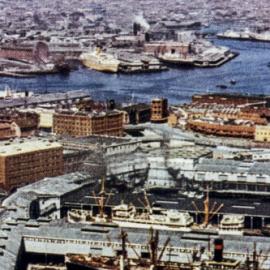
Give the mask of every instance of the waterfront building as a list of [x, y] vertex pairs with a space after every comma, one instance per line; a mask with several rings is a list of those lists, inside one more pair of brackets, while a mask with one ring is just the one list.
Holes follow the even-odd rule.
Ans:
[[259, 125], [257, 125], [255, 129], [255, 141], [262, 142], [270, 142], [270, 125], [263, 126]]
[[257, 95], [249, 95], [233, 93], [212, 93], [210, 94], [197, 94], [192, 96], [192, 103], [201, 104], [209, 103], [212, 104], [218, 104], [237, 105], [241, 105], [248, 104], [250, 105], [255, 104], [257, 108], [258, 106], [263, 107], [269, 107], [270, 102], [270, 98], [269, 96]]
[[98, 135], [123, 136], [123, 113], [118, 111], [112, 111], [97, 113], [76, 113], [69, 111], [62, 111], [54, 114], [53, 119], [53, 132], [58, 135], [67, 135], [75, 137], [83, 137], [95, 134]]
[[35, 42], [37, 43], [33, 45], [35, 46], [26, 46], [22, 44], [18, 46], [13, 44], [10, 44], [6, 46], [1, 46], [0, 51], [0, 56], [1, 58], [17, 60], [19, 61], [36, 62], [41, 60], [47, 60], [49, 56], [49, 50], [47, 44], [44, 42]]
[[179, 123], [179, 117], [176, 113], [172, 112], [172, 114], [171, 112], [168, 118], [168, 125], [171, 127], [177, 127], [177, 126]]
[[0, 117], [1, 121], [3, 121], [11, 123], [13, 122], [19, 127], [20, 131], [20, 136], [27, 136], [32, 135], [37, 131], [39, 123], [39, 116], [37, 113], [33, 112], [24, 112], [16, 110], [4, 110], [0, 113]]
[[196, 131], [197, 132], [201, 132], [206, 134], [210, 134], [222, 136], [240, 137], [247, 138], [254, 138], [255, 128], [256, 127], [250, 124], [252, 123], [246, 123], [238, 124], [234, 123], [232, 124], [224, 122], [220, 122], [216, 121], [216, 122], [211, 121], [199, 120], [188, 120], [188, 127], [192, 130]]
[[242, 196], [247, 195], [252, 195], [263, 196], [270, 193], [270, 162], [252, 162], [248, 161], [226, 160], [201, 159], [199, 163], [195, 166], [194, 179], [193, 181], [198, 184], [205, 189], [209, 187], [214, 191], [220, 194], [238, 194]]
[[34, 108], [24, 109], [20, 109], [20, 112], [25, 112], [34, 113], [38, 115], [39, 117], [39, 122], [38, 127], [41, 131], [42, 130], [50, 132], [52, 130], [53, 122], [53, 115], [55, 111], [55, 106], [51, 106], [48, 108], [38, 107]]
[[0, 184], [4, 189], [9, 190], [41, 179], [45, 177], [61, 175], [63, 172], [63, 149], [62, 145], [56, 142], [52, 142], [45, 140], [25, 140], [15, 141], [11, 143], [9, 142], [3, 142], [0, 146]]
[[142, 104], [135, 104], [124, 107], [122, 109], [125, 113], [125, 123], [130, 124], [137, 124], [142, 123], [149, 122], [151, 117], [151, 110], [149, 105], [140, 103]]
[[19, 137], [21, 136], [21, 132], [19, 127], [18, 126], [15, 122], [0, 122], [0, 140], [10, 139], [12, 138]]
[[163, 98], [156, 98], [152, 100], [151, 107], [151, 122], [158, 123], [160, 123], [167, 122], [168, 118], [168, 103], [167, 99]]

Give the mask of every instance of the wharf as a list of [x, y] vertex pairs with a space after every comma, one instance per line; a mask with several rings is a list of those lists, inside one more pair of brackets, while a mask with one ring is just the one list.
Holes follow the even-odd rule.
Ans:
[[33, 74], [29, 73], [31, 74], [26, 74], [11, 72], [4, 71], [0, 71], [0, 77], [7, 77], [22, 78], [30, 78], [34, 77]]
[[64, 101], [74, 101], [78, 99], [90, 98], [88, 91], [79, 90], [79, 91], [59, 92], [44, 94], [37, 95], [25, 98], [4, 99], [0, 100], [0, 109], [12, 108], [29, 106], [30, 105], [34, 105], [50, 103], [58, 103]]

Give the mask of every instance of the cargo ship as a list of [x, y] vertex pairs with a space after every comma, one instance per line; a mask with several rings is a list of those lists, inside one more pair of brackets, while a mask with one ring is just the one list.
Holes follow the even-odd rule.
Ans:
[[198, 206], [193, 202], [196, 212], [204, 212], [204, 220], [202, 224], [196, 224], [192, 216], [188, 212], [184, 212], [174, 209], [166, 209], [152, 206], [144, 189], [144, 203], [139, 198], [139, 201], [143, 204], [144, 208], [143, 212], [138, 211], [133, 204], [122, 203], [113, 207], [112, 208], [110, 217], [107, 215], [104, 210], [107, 199], [107, 195], [105, 191], [104, 180], [102, 180], [101, 189], [98, 195], [93, 194], [99, 210], [97, 215], [93, 215], [93, 211], [82, 209], [70, 209], [67, 213], [67, 219], [69, 223], [79, 223], [95, 225], [95, 224], [107, 226], [118, 226], [121, 228], [135, 228], [161, 230], [167, 231], [190, 232], [198, 233], [202, 232], [219, 235], [225, 234], [234, 235], [243, 235], [244, 231], [244, 217], [241, 215], [224, 215], [219, 225], [214, 227], [210, 222], [214, 215], [220, 211], [223, 205], [210, 205], [209, 191], [206, 192], [205, 200], [203, 202], [204, 208], [203, 210], [199, 210]]
[[169, 236], [161, 247], [159, 241], [159, 232], [150, 228], [149, 240], [145, 247], [146, 248], [143, 258], [138, 254], [135, 249], [133, 251], [137, 258], [128, 258], [127, 245], [129, 242], [127, 238], [127, 233], [121, 231], [121, 245], [117, 256], [111, 257], [90, 255], [72, 254], [67, 254], [65, 258], [65, 263], [67, 267], [67, 270], [180, 270], [216, 270], [220, 269], [227, 270], [239, 270], [250, 269], [250, 263], [255, 263], [250, 261], [246, 268], [237, 259], [225, 258], [223, 256], [223, 251], [224, 247], [223, 243], [223, 239], [217, 237], [214, 241], [214, 254], [206, 254], [205, 249], [201, 248], [200, 250], [194, 251], [191, 255], [191, 259], [178, 262], [172, 262], [167, 260], [163, 260], [163, 256], [170, 243], [170, 238]]
[[84, 66], [91, 69], [103, 72], [113, 73], [117, 73], [119, 68], [120, 61], [115, 57], [111, 54], [103, 52], [99, 49], [97, 47], [97, 49], [90, 52], [81, 54], [80, 59]]
[[150, 53], [154, 53], [157, 58], [161, 61], [167, 64], [175, 65], [179, 66], [202, 67], [200, 68], [209, 67], [216, 67], [220, 66], [224, 64], [228, 61], [240, 54], [232, 51], [227, 47], [223, 46], [216, 46], [212, 43], [206, 40], [194, 38], [192, 41], [186, 42], [164, 43], [157, 44], [153, 44], [152, 48], [147, 48]]

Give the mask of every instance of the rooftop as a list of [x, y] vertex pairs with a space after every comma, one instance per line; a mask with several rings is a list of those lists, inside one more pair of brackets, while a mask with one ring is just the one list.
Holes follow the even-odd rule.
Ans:
[[18, 140], [11, 142], [4, 142], [0, 143], [0, 156], [3, 157], [12, 156], [22, 154], [30, 153], [30, 152], [46, 150], [51, 149], [63, 147], [60, 143], [52, 141], [44, 140], [33, 139], [29, 139], [27, 140]]
[[212, 172], [233, 173], [259, 174], [265, 175], [269, 175], [270, 173], [270, 162], [247, 162], [232, 160], [222, 160], [206, 159], [202, 159], [199, 164], [196, 165], [196, 171]]

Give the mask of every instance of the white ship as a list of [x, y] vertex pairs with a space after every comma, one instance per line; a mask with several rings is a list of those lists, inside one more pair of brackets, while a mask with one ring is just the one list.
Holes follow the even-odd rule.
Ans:
[[[193, 218], [188, 213], [175, 210], [159, 209], [159, 213], [152, 214], [147, 212], [143, 213], [138, 213], [134, 206], [122, 203], [122, 204], [116, 206], [112, 209], [113, 213], [111, 219], [104, 215], [100, 218], [100, 214], [96, 216], [93, 216], [91, 210], [73, 209], [69, 211], [67, 216], [68, 222], [73, 223], [81, 223], [86, 224], [103, 223], [114, 224], [117, 226], [124, 228], [139, 228], [148, 229], [152, 228], [156, 230], [183, 231], [187, 232], [191, 231], [191, 227], [194, 222]], [[158, 210], [153, 208], [153, 212]]]
[[166, 53], [158, 55], [158, 58], [162, 61], [168, 63], [183, 65], [193, 65], [195, 60], [192, 56], [188, 56], [184, 57], [183, 55], [177, 53], [173, 53], [167, 52]]
[[261, 32], [251, 31], [248, 29], [243, 30], [245, 31], [238, 31], [228, 30], [222, 33], [218, 33], [217, 36], [218, 37], [220, 38], [233, 39], [245, 40], [258, 41], [270, 42], [270, 33], [269, 31]]
[[250, 38], [256, 40], [261, 41], [265, 41], [269, 42], [270, 40], [270, 32], [268, 31], [266, 32], [256, 33], [252, 33], [250, 34]]
[[246, 40], [250, 39], [250, 35], [251, 33], [247, 28], [246, 30], [237, 32], [237, 31], [232, 30], [228, 30], [222, 33], [218, 33], [217, 36], [217, 37], [221, 38], [236, 39], [241, 39]]
[[112, 222], [117, 224], [121, 227], [130, 228], [139, 228], [148, 229], [152, 228], [155, 230], [185, 231], [191, 231], [191, 227], [194, 222], [193, 218], [186, 212], [181, 212], [177, 210], [170, 210], [159, 208], [151, 208], [151, 210], [143, 213], [138, 213], [135, 206], [123, 203], [112, 208]]
[[193, 41], [194, 42], [189, 43], [189, 52], [183, 53], [172, 50], [173, 51], [168, 51], [164, 53], [159, 53], [157, 56], [158, 59], [166, 63], [183, 66], [206, 67], [217, 67], [222, 65], [238, 55], [237, 53], [233, 52], [228, 48], [223, 46], [215, 46], [210, 42], [202, 39], [198, 39]]
[[118, 70], [120, 62], [117, 58], [110, 54], [103, 52], [100, 51], [102, 50], [97, 49], [96, 50], [86, 53], [81, 54], [80, 59], [82, 61], [83, 65], [87, 67], [98, 71], [105, 72], [115, 73], [119, 71]]

